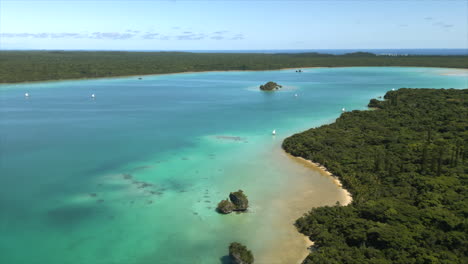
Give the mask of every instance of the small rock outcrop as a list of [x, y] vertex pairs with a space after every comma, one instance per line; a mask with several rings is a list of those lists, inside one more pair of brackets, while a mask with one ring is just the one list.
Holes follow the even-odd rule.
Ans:
[[260, 90], [265, 91], [272, 91], [277, 90], [281, 88], [282, 88], [282, 86], [274, 82], [270, 81], [263, 85], [260, 85]]
[[237, 192], [231, 192], [229, 196], [229, 199], [223, 200], [219, 202], [217, 207], [217, 211], [223, 214], [228, 214], [234, 211], [246, 211], [248, 207], [248, 201], [247, 197], [243, 192], [242, 190], [238, 190]]
[[236, 264], [250, 264], [254, 263], [254, 259], [253, 255], [251, 251], [247, 249], [247, 247], [238, 242], [234, 242], [230, 244], [229, 249], [229, 255], [231, 259], [232, 262]]
[[237, 211], [243, 211], [247, 210], [248, 206], [248, 201], [247, 197], [243, 192], [242, 190], [237, 190], [239, 191], [230, 193], [229, 197], [232, 203], [234, 204], [236, 212]]
[[234, 209], [234, 204], [227, 199], [226, 200], [222, 200], [222, 201], [218, 203], [217, 210], [219, 212], [223, 214], [227, 214], [231, 213]]

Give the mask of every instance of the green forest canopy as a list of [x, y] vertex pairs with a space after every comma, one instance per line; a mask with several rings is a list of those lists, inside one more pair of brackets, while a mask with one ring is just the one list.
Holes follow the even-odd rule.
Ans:
[[269, 70], [285, 68], [316, 67], [361, 66], [414, 66], [460, 68], [468, 68], [468, 56], [378, 56], [374, 54], [361, 52], [339, 55], [312, 53], [287, 54], [221, 53], [156, 52], [91, 51], [0, 51], [0, 83], [13, 83], [18, 82], [104, 77], [184, 72], [240, 70]]
[[403, 264], [420, 263], [468, 263], [467, 219], [468, 215], [467, 159], [468, 125], [468, 90], [440, 89], [401, 89], [386, 93], [384, 101], [372, 100], [370, 106], [379, 108], [374, 111], [355, 111], [344, 113], [332, 124], [326, 125], [291, 136], [283, 142], [283, 148], [292, 155], [306, 158], [323, 164], [340, 179], [354, 197], [351, 205], [314, 208], [296, 222], [297, 228], [316, 242], [315, 247], [304, 263], [399, 263]]

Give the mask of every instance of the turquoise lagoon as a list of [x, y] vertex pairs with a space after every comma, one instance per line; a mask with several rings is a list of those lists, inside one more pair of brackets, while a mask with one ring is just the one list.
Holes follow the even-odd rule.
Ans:
[[[247, 72], [214, 72], [145, 76], [140, 80], [136, 77], [0, 85], [0, 252], [2, 263], [92, 264], [123, 263], [127, 264], [166, 263], [225, 263], [228, 243], [238, 240], [252, 249], [259, 263], [296, 263], [307, 253], [304, 239], [293, 227], [294, 220], [313, 206], [332, 205], [346, 200], [346, 193], [335, 184], [331, 178], [296, 161], [281, 151], [281, 141], [293, 133], [334, 121], [343, 109], [365, 109], [369, 99], [384, 95], [389, 89], [402, 87], [453, 88], [468, 88], [467, 72], [463, 70], [432, 68], [388, 68], [356, 67], [352, 68], [310, 68], [301, 73], [290, 70]], [[221, 215], [215, 212], [216, 204], [237, 189], [243, 189], [250, 198], [251, 208], [246, 214]], [[285, 86], [279, 92], [260, 92], [256, 87], [270, 80]], [[270, 133], [274, 128], [277, 132], [276, 137]], [[29, 99], [23, 96], [29, 91]]]

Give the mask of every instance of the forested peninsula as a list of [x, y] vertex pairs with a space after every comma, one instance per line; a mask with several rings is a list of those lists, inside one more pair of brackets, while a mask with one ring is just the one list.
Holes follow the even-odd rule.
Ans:
[[291, 136], [283, 142], [283, 148], [292, 155], [305, 158], [322, 164], [341, 180], [344, 186], [353, 195], [353, 202], [347, 206], [334, 206], [314, 208], [295, 222], [298, 230], [312, 239], [316, 244], [304, 263], [353, 263], [357, 264], [368, 263], [468, 263], [468, 226], [466, 220], [468, 216], [467, 159], [468, 90], [440, 89], [403, 89], [386, 93], [384, 101], [372, 100], [370, 106], [378, 109], [371, 111], [355, 111], [343, 113], [333, 124], [326, 125]]
[[200, 53], [178, 52], [135, 52], [113, 51], [0, 51], [0, 83], [13, 83], [35, 81], [74, 79], [156, 74], [209, 71], [246, 70], [272, 70], [286, 68], [321, 67], [375, 66], [412, 66], [429, 67], [468, 68], [467, 56], [378, 56], [371, 53], [359, 52], [342, 55], [336, 55], [315, 53], [283, 54], [237, 53]]

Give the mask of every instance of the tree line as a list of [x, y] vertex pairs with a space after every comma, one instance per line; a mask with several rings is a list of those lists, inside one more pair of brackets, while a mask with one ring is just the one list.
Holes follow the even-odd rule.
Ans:
[[468, 68], [467, 56], [377, 56], [371, 53], [359, 52], [342, 55], [337, 55], [314, 53], [285, 54], [219, 53], [160, 52], [128, 52], [106, 51], [0, 51], [0, 83], [13, 83], [20, 82], [87, 78], [108, 77], [135, 75], [187, 72], [239, 70], [271, 70], [285, 68], [316, 67], [361, 66], [411, 66], [461, 68]]

